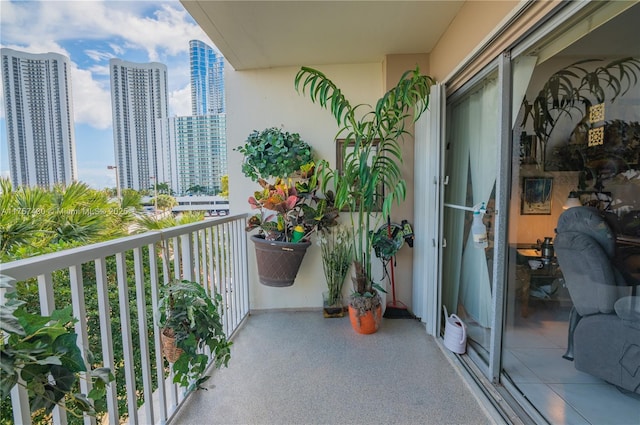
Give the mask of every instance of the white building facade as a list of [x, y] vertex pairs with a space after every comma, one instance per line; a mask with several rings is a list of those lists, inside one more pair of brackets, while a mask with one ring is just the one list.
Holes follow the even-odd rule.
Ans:
[[3, 48], [1, 52], [2, 60], [2, 74], [6, 116], [6, 124], [11, 182], [15, 186], [30, 186], [51, 187], [57, 184], [68, 185], [77, 179], [77, 172], [70, 64], [69, 58], [55, 53], [34, 54]]
[[169, 148], [158, 133], [157, 120], [168, 118], [167, 66], [160, 63], [135, 63], [111, 58], [110, 63], [111, 89], [114, 144], [116, 161], [119, 171], [119, 186], [137, 190], [151, 188], [154, 178], [157, 183], [171, 182], [171, 174]]
[[165, 120], [159, 120], [162, 138], [171, 149], [171, 169], [178, 171], [172, 174], [171, 187], [174, 192], [181, 195], [194, 192], [193, 188], [197, 188], [196, 192], [210, 194], [217, 194], [221, 189], [221, 178], [227, 171], [226, 148], [226, 114], [220, 114], [193, 116], [172, 117]]

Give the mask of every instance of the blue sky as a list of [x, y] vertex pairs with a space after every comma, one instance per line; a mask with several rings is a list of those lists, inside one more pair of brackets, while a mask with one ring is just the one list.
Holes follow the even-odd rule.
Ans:
[[[33, 53], [55, 52], [69, 56], [72, 66], [72, 83], [76, 139], [76, 149], [79, 179], [96, 188], [115, 187], [115, 173], [106, 167], [114, 163], [109, 72], [108, 64], [110, 57], [136, 62], [160, 62], [168, 66], [169, 103], [170, 115], [191, 115], [188, 40], [197, 39], [214, 46], [178, 1], [99, 1], [95, 0], [53, 1], [15, 1], [0, 0], [0, 46]], [[0, 112], [0, 172], [4, 177], [9, 175], [4, 102], [3, 97]]]

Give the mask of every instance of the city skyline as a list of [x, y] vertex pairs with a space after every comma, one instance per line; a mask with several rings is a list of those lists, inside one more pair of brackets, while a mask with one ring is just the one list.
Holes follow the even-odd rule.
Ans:
[[[3, 0], [0, 4], [2, 8], [0, 46], [31, 53], [59, 53], [70, 58], [79, 181], [96, 188], [115, 187], [115, 172], [106, 168], [115, 164], [108, 61], [114, 58], [137, 63], [161, 62], [168, 67], [169, 116], [189, 116], [192, 108], [189, 63], [189, 41], [196, 39], [214, 46], [178, 1], [151, 2], [144, 1], [132, 2], [73, 1], [55, 2], [11, 2]], [[3, 105], [0, 118], [2, 128], [0, 138], [0, 174], [9, 176], [6, 124], [6, 112]]]

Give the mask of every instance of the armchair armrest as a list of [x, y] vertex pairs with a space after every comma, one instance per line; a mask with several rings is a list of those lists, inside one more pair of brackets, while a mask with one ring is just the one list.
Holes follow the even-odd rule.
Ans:
[[640, 296], [626, 296], [616, 301], [614, 308], [617, 316], [624, 321], [626, 325], [639, 329], [640, 329]]

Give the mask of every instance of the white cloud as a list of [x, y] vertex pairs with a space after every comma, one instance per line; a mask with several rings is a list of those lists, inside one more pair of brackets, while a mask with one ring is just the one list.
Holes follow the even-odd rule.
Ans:
[[90, 71], [92, 74], [97, 75], [108, 76], [110, 75], [110, 71], [109, 66], [105, 64], [106, 65], [95, 65], [88, 68], [87, 67], [87, 71]]
[[[122, 43], [108, 42], [115, 55], [125, 54], [124, 48], [136, 48], [146, 51], [150, 61], [160, 61], [167, 56], [179, 54], [187, 49], [189, 40], [193, 39], [208, 40], [201, 28], [192, 21], [188, 13], [176, 2], [162, 2], [118, 1], [104, 2], [93, 1], [14, 2], [2, 1], [3, 12], [0, 21], [3, 27], [3, 38], [24, 46], [36, 46], [46, 40], [62, 41], [75, 39], [86, 40], [106, 40], [113, 37], [121, 39]], [[143, 12], [157, 8], [151, 16], [144, 16]]]
[[182, 89], [171, 91], [169, 95], [169, 100], [170, 116], [186, 116], [191, 115], [191, 88], [190, 84]]
[[96, 62], [108, 60], [112, 58], [117, 57], [113, 54], [109, 53], [91, 49], [88, 49], [84, 51], [86, 55]]
[[122, 47], [118, 45], [113, 43], [109, 43], [109, 46], [113, 51], [115, 55], [121, 55], [125, 53], [125, 51]]
[[86, 123], [97, 129], [105, 129], [111, 127], [112, 123], [111, 95], [109, 86], [105, 87], [95, 80], [91, 71], [79, 69], [77, 66], [72, 66], [72, 84], [74, 103], [75, 124]]

